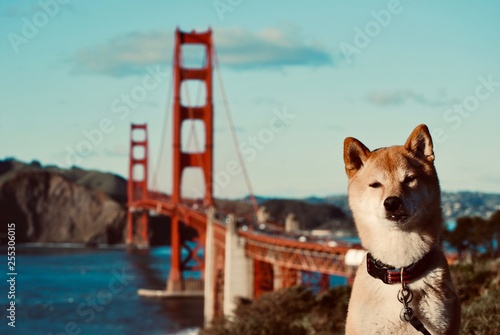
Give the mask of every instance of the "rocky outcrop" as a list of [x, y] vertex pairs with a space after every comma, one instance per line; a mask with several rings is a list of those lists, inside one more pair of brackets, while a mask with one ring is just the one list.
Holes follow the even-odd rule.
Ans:
[[[35, 168], [24, 168], [14, 172], [4, 170], [3, 180], [0, 186], [0, 234], [5, 234], [7, 230], [7, 223], [12, 222], [16, 223], [16, 242], [64, 242], [87, 243], [122, 243], [124, 239], [124, 234], [126, 218], [126, 210], [124, 206], [101, 191], [90, 188], [78, 183], [71, 176], [56, 170], [50, 171]], [[7, 173], [11, 174], [9, 178], [4, 178]]]
[[19, 174], [27, 172], [44, 171], [50, 172], [64, 176], [65, 179], [74, 183], [85, 187], [91, 190], [99, 191], [106, 194], [114, 200], [125, 205], [127, 198], [127, 180], [124, 178], [112, 173], [105, 172], [94, 170], [84, 170], [78, 167], [74, 166], [68, 169], [64, 169], [52, 165], [46, 166], [42, 166], [36, 159], [29, 164], [10, 158], [4, 160], [0, 160], [0, 186], [7, 181], [10, 180]]

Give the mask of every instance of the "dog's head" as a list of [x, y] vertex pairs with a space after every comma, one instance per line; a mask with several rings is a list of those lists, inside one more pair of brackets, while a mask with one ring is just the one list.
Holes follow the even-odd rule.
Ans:
[[371, 151], [363, 144], [355, 138], [346, 138], [344, 142], [344, 159], [346, 172], [349, 180], [349, 203], [359, 230], [359, 225], [374, 225], [403, 230], [409, 229], [429, 218], [436, 215], [441, 217], [439, 184], [434, 166], [434, 159], [433, 144], [427, 126], [419, 125], [413, 131], [403, 146], [394, 146]]

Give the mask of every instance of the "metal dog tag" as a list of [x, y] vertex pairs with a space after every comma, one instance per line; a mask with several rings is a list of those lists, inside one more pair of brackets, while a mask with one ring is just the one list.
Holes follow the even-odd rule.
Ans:
[[413, 310], [409, 307], [405, 307], [401, 310], [400, 315], [400, 317], [401, 321], [408, 322], [409, 322], [413, 319], [414, 315], [414, 314]]
[[402, 289], [399, 290], [397, 298], [403, 305], [403, 307], [400, 313], [400, 319], [404, 322], [409, 322], [413, 319], [414, 315], [414, 313], [412, 309], [408, 306], [409, 304], [413, 299], [413, 292], [409, 289], [410, 288], [403, 283], [405, 282], [402, 282]]

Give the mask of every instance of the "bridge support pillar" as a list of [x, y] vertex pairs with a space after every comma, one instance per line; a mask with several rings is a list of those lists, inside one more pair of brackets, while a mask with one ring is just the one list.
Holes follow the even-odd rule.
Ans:
[[274, 280], [273, 281], [273, 289], [276, 290], [283, 288], [283, 275], [282, 267], [276, 264], [274, 264], [273, 267]]
[[206, 326], [210, 325], [214, 318], [215, 306], [215, 288], [216, 290], [215, 273], [215, 251], [213, 223], [214, 215], [214, 208], [210, 207], [208, 214], [206, 227], [205, 246], [205, 260], [204, 283], [204, 321]]
[[233, 317], [237, 304], [237, 298], [241, 297], [250, 299], [253, 298], [253, 260], [245, 256], [245, 241], [238, 236], [234, 216], [230, 216], [227, 224], [225, 246], [225, 258], [224, 281], [224, 297], [223, 308], [224, 314], [228, 317]]
[[171, 223], [171, 265], [168, 279], [167, 284], [167, 291], [171, 293], [183, 291], [183, 284], [181, 270], [181, 254], [180, 233], [179, 229], [180, 224], [179, 219], [176, 213], [172, 214]]

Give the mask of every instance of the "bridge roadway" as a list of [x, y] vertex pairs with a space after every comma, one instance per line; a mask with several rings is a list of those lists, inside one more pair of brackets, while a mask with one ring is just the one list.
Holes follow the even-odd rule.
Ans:
[[[240, 229], [236, 232], [241, 240], [245, 242], [245, 255], [252, 259], [291, 269], [341, 276], [348, 276], [348, 270], [343, 258], [349, 249], [360, 248], [355, 246], [330, 246], [325, 244], [310, 242], [301, 242], [291, 237], [271, 235], [255, 231], [244, 231]], [[193, 205], [181, 204], [175, 207], [168, 196], [159, 193], [145, 199], [137, 200], [129, 205], [132, 210], [145, 209], [166, 216], [172, 216], [174, 209], [184, 223], [200, 232], [206, 231], [208, 216], [206, 208], [195, 209]], [[223, 248], [225, 247], [226, 225], [221, 220], [213, 219], [214, 243]]]

